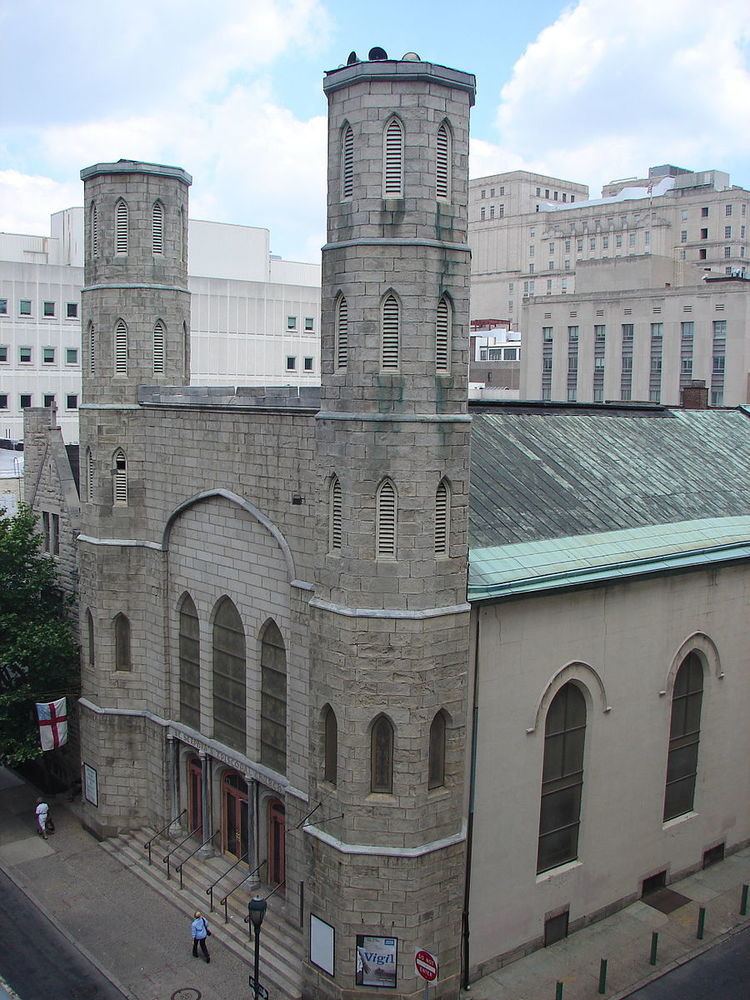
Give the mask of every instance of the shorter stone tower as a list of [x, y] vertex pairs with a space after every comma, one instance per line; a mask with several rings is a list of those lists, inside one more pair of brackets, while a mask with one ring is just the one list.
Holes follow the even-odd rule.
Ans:
[[[161, 554], [149, 546], [146, 482], [147, 414], [138, 406], [138, 386], [188, 384], [190, 297], [187, 285], [187, 226], [189, 175], [180, 168], [127, 160], [93, 165], [83, 170], [85, 209], [85, 281], [82, 293], [82, 404], [80, 408], [81, 530], [79, 553], [81, 577], [82, 695], [99, 706], [151, 706], [155, 694], [133, 664], [131, 649], [146, 649], [163, 630], [156, 599], [162, 571]], [[157, 759], [162, 747], [148, 748], [141, 722], [106, 711], [90, 711], [83, 702], [81, 716], [82, 755], [100, 775], [99, 806], [89, 814], [90, 825], [103, 834], [118, 828], [121, 815], [131, 823], [149, 814], [145, 799], [150, 752]]]

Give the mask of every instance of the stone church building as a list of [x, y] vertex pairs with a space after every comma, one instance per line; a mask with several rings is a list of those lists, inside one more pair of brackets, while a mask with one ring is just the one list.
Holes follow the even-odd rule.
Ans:
[[79, 474], [72, 476], [59, 431], [44, 410], [27, 413], [28, 472], [39, 516], [55, 517], [61, 570], [79, 598], [82, 657], [81, 750], [87, 826], [100, 837], [178, 819], [183, 830], [279, 889], [273, 902], [304, 935], [305, 954], [288, 956], [301, 967], [303, 997], [417, 996], [414, 952], [425, 947], [441, 962], [435, 997], [456, 997], [460, 985], [639, 897], [645, 880], [668, 881], [750, 841], [748, 602], [750, 595], [750, 425], [746, 411], [627, 406], [467, 405], [470, 253], [467, 244], [468, 141], [474, 77], [408, 56], [352, 62], [324, 77], [328, 103], [328, 241], [323, 249], [321, 390], [205, 388], [190, 385], [186, 231], [190, 177], [183, 169], [127, 160], [84, 168], [86, 238]]

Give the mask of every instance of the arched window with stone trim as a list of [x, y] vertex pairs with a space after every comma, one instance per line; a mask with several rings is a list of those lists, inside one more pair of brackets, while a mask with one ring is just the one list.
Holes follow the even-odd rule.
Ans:
[[129, 235], [129, 212], [127, 203], [122, 198], [117, 201], [115, 208], [115, 255], [127, 255], [128, 251]]
[[693, 811], [697, 772], [704, 676], [703, 664], [699, 654], [693, 650], [685, 657], [676, 674], [673, 689], [663, 817], [664, 822]]
[[212, 645], [213, 677], [213, 712], [214, 738], [241, 753], [246, 752], [246, 640], [241, 618], [232, 600], [226, 596], [220, 599], [213, 616]]
[[178, 643], [179, 669], [179, 691], [180, 721], [194, 729], [200, 730], [200, 645], [199, 622], [197, 611], [191, 596], [186, 593], [179, 604]]
[[371, 774], [370, 791], [374, 793], [391, 794], [393, 789], [394, 728], [389, 718], [381, 713], [373, 722], [371, 728]]
[[383, 145], [383, 158], [384, 162], [383, 177], [383, 198], [402, 198], [404, 194], [404, 126], [398, 117], [392, 116], [387, 122], [384, 130]]
[[131, 626], [128, 617], [121, 612], [115, 616], [113, 624], [114, 630], [115, 660], [115, 670], [128, 671], [132, 670], [131, 646]]
[[113, 506], [128, 506], [128, 479], [127, 460], [125, 452], [121, 449], [117, 449], [113, 456]]
[[327, 705], [323, 712], [323, 740], [324, 762], [324, 780], [335, 786], [337, 782], [337, 761], [338, 747], [337, 718], [331, 706]]
[[354, 134], [351, 126], [347, 122], [342, 129], [341, 150], [341, 157], [342, 199], [349, 199], [353, 197], [354, 151]]
[[436, 556], [447, 556], [449, 552], [450, 532], [450, 501], [451, 497], [450, 488], [447, 480], [443, 478], [437, 487], [435, 501], [435, 519], [434, 550]]
[[162, 320], [158, 319], [154, 325], [153, 334], [153, 374], [163, 374], [165, 369], [165, 326]]
[[95, 633], [93, 616], [90, 607], [86, 609], [86, 617], [87, 653], [87, 661], [90, 668], [95, 667]]
[[399, 300], [394, 293], [390, 292], [384, 298], [381, 308], [381, 371], [386, 372], [398, 372], [400, 363], [400, 343], [401, 309]]
[[187, 251], [187, 235], [185, 229], [185, 215], [183, 207], [180, 207], [179, 214], [178, 247], [178, 257], [181, 263], [185, 263]]
[[120, 318], [115, 324], [114, 339], [114, 370], [116, 375], [126, 375], [128, 368], [128, 328], [124, 320]]
[[287, 702], [287, 674], [285, 645], [278, 627], [271, 619], [264, 627], [261, 638], [261, 763], [282, 774], [286, 774]]
[[434, 789], [445, 785], [445, 767], [447, 723], [445, 712], [441, 710], [435, 714], [430, 728], [429, 739], [428, 780], [428, 789]]
[[342, 491], [340, 482], [337, 476], [333, 475], [329, 488], [329, 551], [334, 552], [340, 552], [342, 547]]
[[89, 374], [94, 375], [96, 371], [96, 340], [95, 327], [92, 321], [89, 320], [88, 329]]
[[94, 501], [94, 464], [91, 449], [87, 447], [85, 457], [85, 500], [90, 503]]
[[444, 121], [440, 126], [437, 133], [436, 160], [436, 197], [438, 201], [451, 201], [452, 163], [452, 138], [448, 124]]
[[381, 483], [378, 489], [376, 500], [376, 553], [378, 557], [395, 557], [397, 548], [397, 496], [395, 487], [392, 481], [388, 478]]
[[435, 348], [435, 362], [437, 374], [449, 374], [450, 370], [452, 331], [452, 309], [448, 297], [444, 295], [440, 299], [438, 303], [436, 319]]
[[96, 203], [92, 201], [90, 211], [90, 234], [91, 254], [93, 258], [98, 257], [99, 253], [98, 219], [98, 215]]
[[551, 702], [546, 715], [537, 866], [537, 874], [574, 860], [578, 857], [578, 844], [583, 782], [584, 749], [587, 711], [584, 695], [576, 683], [568, 682], [560, 688]]
[[152, 254], [157, 255], [163, 254], [164, 220], [164, 207], [160, 200], [156, 200], [153, 204], [152, 209]]
[[335, 301], [335, 368], [339, 371], [345, 370], [348, 365], [348, 306], [346, 297], [340, 292]]

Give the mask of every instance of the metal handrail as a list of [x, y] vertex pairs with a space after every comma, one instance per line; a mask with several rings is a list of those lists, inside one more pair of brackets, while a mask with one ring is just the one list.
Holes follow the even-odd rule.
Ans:
[[214, 911], [213, 902], [213, 890], [218, 883], [241, 863], [245, 861], [248, 855], [247, 850], [236, 862], [213, 882], [205, 891], [210, 897], [210, 912]]
[[169, 881], [171, 879], [170, 860], [172, 855], [189, 840], [193, 837], [196, 832], [201, 829], [201, 827], [197, 827], [193, 830], [162, 859], [162, 863], [166, 863], [167, 867], [167, 877]]
[[220, 900], [220, 905], [224, 905], [225, 917], [225, 923], [228, 923], [228, 898], [250, 878], [254, 875], [266, 864], [266, 859], [257, 866], [257, 868], [250, 872], [242, 879], [240, 883], [236, 884], [222, 900]]
[[152, 863], [151, 848], [154, 841], [164, 833], [176, 822], [182, 818], [187, 812], [187, 807], [181, 811], [181, 813], [171, 820], [148, 841], [143, 845], [148, 852], [148, 862], [150, 866]]
[[197, 847], [187, 856], [183, 859], [176, 869], [180, 877], [180, 890], [183, 890], [183, 868], [185, 863], [189, 860], [199, 851], [213, 840], [220, 831], [221, 830], [216, 830], [210, 837]]

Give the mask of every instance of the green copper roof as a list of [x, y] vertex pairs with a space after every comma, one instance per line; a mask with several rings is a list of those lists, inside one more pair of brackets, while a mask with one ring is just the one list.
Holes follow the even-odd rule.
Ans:
[[740, 410], [725, 411], [554, 409], [524, 406], [473, 411], [470, 510], [469, 599], [477, 600], [582, 584], [750, 556], [750, 419]]

